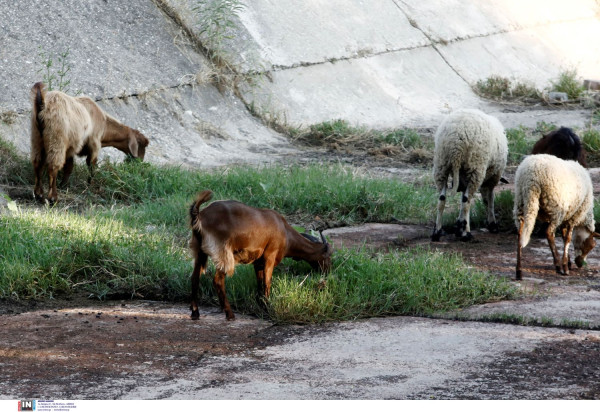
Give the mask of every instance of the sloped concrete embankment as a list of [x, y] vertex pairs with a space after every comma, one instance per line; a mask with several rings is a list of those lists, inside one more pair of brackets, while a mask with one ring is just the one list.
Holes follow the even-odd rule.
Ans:
[[[277, 155], [294, 152], [286, 139], [266, 127], [249, 113], [242, 102], [230, 91], [220, 92], [208, 81], [214, 70], [182, 27], [163, 11], [158, 1], [134, 0], [126, 2], [44, 0], [32, 3], [0, 0], [0, 82], [3, 92], [0, 96], [0, 134], [25, 153], [29, 152], [29, 90], [34, 83], [43, 79], [45, 72], [43, 62], [52, 59], [51, 73], [56, 75], [61, 67], [59, 55], [68, 52], [65, 61], [71, 94], [82, 93], [96, 99], [105, 110], [129, 126], [139, 129], [152, 140], [147, 152], [147, 160], [153, 162], [207, 167], [229, 163], [270, 161]], [[122, 158], [116, 150], [107, 149], [102, 152], [118, 159]]]

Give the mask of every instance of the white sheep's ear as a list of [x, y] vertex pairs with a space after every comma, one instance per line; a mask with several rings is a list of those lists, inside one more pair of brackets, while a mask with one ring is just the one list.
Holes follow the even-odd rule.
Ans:
[[129, 138], [128, 147], [131, 155], [135, 158], [139, 157], [138, 156], [138, 143], [136, 137], [131, 134], [130, 133]]

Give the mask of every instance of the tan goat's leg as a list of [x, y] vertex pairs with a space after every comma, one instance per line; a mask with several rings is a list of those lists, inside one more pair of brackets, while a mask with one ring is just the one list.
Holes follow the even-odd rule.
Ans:
[[72, 173], [74, 166], [74, 158], [72, 157], [68, 157], [65, 162], [65, 164], [63, 168], [63, 176], [60, 185], [61, 189], [67, 187], [69, 180], [70, 176]]
[[38, 158], [34, 159], [32, 163], [33, 163], [35, 179], [34, 192], [34, 196], [36, 200], [41, 201], [44, 199], [44, 193], [42, 177], [45, 163], [45, 160], [42, 155]]
[[57, 176], [59, 169], [58, 167], [49, 165], [48, 169], [49, 191], [48, 200], [53, 205], [57, 200], [58, 196], [57, 195]]

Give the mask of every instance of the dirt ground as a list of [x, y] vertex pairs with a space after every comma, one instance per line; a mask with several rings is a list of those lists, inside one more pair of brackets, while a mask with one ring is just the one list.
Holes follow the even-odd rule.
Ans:
[[[0, 399], [414, 399], [600, 399], [600, 314], [595, 305], [600, 303], [600, 252], [591, 253], [586, 268], [573, 270], [570, 277], [556, 275], [545, 239], [535, 237], [524, 253], [524, 280], [518, 284], [532, 293], [523, 301], [503, 302], [501, 313], [531, 311], [529, 306], [542, 305], [552, 300], [552, 296], [569, 296], [568, 304], [546, 315], [553, 319], [581, 319], [582, 308], [572, 304], [574, 295], [582, 299], [591, 313], [591, 329], [533, 327], [492, 323], [403, 317], [307, 326], [279, 326], [263, 320], [237, 314], [235, 322], [227, 322], [215, 308], [202, 308], [199, 322], [190, 321], [188, 304], [145, 301], [98, 302], [79, 297], [61, 301], [29, 302], [0, 301]], [[510, 231], [492, 235], [484, 230], [474, 231], [475, 239], [466, 245], [448, 234], [440, 242], [430, 243], [431, 227], [399, 224], [370, 224], [361, 226], [330, 229], [325, 232], [336, 247], [370, 247], [377, 249], [431, 248], [461, 254], [470, 265], [510, 279], [514, 277], [516, 235]], [[416, 177], [428, 171], [375, 157], [370, 166], [376, 173]], [[365, 157], [349, 156], [344, 162], [359, 165]], [[591, 170], [594, 180], [600, 169]]]
[[[600, 399], [600, 334], [596, 332], [475, 323], [412, 318], [394, 318], [314, 326], [276, 326], [267, 321], [241, 315], [233, 322], [226, 322], [223, 315], [213, 308], [203, 308], [199, 322], [190, 321], [187, 305], [145, 301], [99, 302], [76, 297], [71, 301], [35, 303], [0, 302], [0, 364], [3, 378], [0, 382], [0, 398], [81, 399], [173, 398], [178, 399], [391, 399]], [[420, 226], [371, 224], [362, 227], [332, 229], [327, 233], [335, 245], [349, 247], [368, 245], [377, 248], [433, 247], [443, 251], [460, 253], [475, 267], [489, 270], [501, 276], [512, 277], [514, 273], [514, 233], [494, 235], [480, 230], [468, 246], [448, 235], [438, 243], [429, 242], [429, 228]], [[526, 262], [527, 274], [523, 284], [534, 285], [540, 292], [582, 285], [600, 288], [600, 259], [592, 258], [589, 266], [567, 278], [554, 273], [544, 239], [535, 239]], [[405, 329], [423, 323], [409, 334], [425, 333], [416, 346], [437, 339], [441, 330], [447, 330], [448, 337], [428, 350], [414, 356], [419, 367], [409, 364], [414, 361], [392, 359], [388, 363], [403, 369], [367, 377], [353, 377], [358, 371], [388, 367], [383, 352], [395, 347], [406, 356], [415, 349], [415, 342], [397, 342]], [[357, 333], [352, 339], [358, 346], [361, 339], [367, 339], [365, 353], [352, 346], [347, 357], [336, 363], [334, 358], [344, 352], [338, 334]], [[460, 358], [459, 365], [441, 365], [435, 351], [446, 351], [443, 345], [458, 339], [452, 358]], [[308, 351], [332, 352], [326, 361], [314, 360], [314, 353], [298, 361], [298, 345]], [[522, 334], [542, 336], [524, 344], [511, 341]], [[342, 386], [338, 373], [348, 367], [352, 372]], [[369, 347], [380, 339], [386, 350], [373, 352]], [[284, 360], [274, 361], [269, 352], [278, 353]], [[468, 341], [479, 334], [485, 343]], [[361, 364], [361, 356], [378, 358]], [[494, 349], [504, 340], [508, 339], [501, 349]], [[501, 336], [490, 340], [490, 334]]]

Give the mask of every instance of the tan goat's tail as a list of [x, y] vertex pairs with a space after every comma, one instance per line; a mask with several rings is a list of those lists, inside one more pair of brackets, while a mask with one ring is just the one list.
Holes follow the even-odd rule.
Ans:
[[196, 199], [190, 208], [190, 223], [193, 230], [200, 231], [201, 229], [201, 223], [199, 219], [200, 206], [208, 201], [212, 198], [213, 192], [209, 190], [204, 190], [197, 195]]
[[33, 115], [36, 120], [36, 125], [39, 132], [40, 136], [43, 134], [44, 126], [43, 119], [38, 115], [44, 108], [45, 95], [46, 93], [45, 86], [43, 82], [38, 82], [33, 85], [30, 94], [33, 105]]

